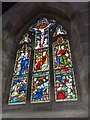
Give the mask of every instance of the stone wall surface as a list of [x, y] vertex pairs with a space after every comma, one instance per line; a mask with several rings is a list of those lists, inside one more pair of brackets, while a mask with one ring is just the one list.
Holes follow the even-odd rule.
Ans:
[[[3, 32], [2, 35], [2, 63], [3, 67], [2, 72], [2, 82], [3, 90], [2, 88], [3, 102], [3, 117], [15, 117], [26, 117], [45, 117], [51, 118], [56, 117], [87, 117], [88, 115], [88, 77], [87, 79], [88, 72], [87, 68], [88, 64], [88, 59], [87, 61], [88, 56], [87, 52], [88, 46], [88, 41], [87, 43], [88, 37], [88, 3], [59, 3], [51, 3], [47, 2], [49, 3], [18, 3], [16, 4], [10, 9], [5, 13], [3, 14], [2, 19], [3, 20], [2, 27]], [[67, 102], [55, 103], [54, 101], [54, 97], [53, 93], [51, 96], [52, 98], [50, 104], [46, 103], [42, 104], [32, 104], [28, 101], [29, 102], [25, 105], [9, 106], [7, 105], [8, 97], [10, 86], [13, 70], [15, 60], [15, 56], [20, 36], [26, 31], [33, 22], [37, 20], [37, 18], [43, 15], [50, 17], [49, 16], [58, 20], [58, 22], [62, 18], [59, 16], [62, 16], [64, 24], [66, 23], [69, 28], [70, 32], [70, 41], [72, 56], [73, 66], [74, 64], [75, 75], [78, 92], [78, 101], [74, 102]], [[51, 86], [51, 89], [53, 89], [53, 86]]]

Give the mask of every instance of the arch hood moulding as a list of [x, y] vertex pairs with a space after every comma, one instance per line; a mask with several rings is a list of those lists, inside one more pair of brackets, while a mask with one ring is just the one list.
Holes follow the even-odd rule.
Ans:
[[[6, 29], [8, 29], [10, 30], [9, 33], [15, 34], [17, 30], [19, 33], [20, 29], [23, 29], [23, 24], [24, 26], [24, 27], [28, 24], [26, 23], [30, 23], [36, 18], [34, 17], [39, 17], [41, 14], [43, 17], [43, 14], [53, 14], [57, 16], [61, 16], [66, 18], [66, 19], [70, 20], [72, 15], [73, 15], [73, 9], [69, 7], [69, 5], [61, 3], [60, 2], [61, 6], [60, 8], [58, 3], [58, 6], [57, 3], [28, 3], [30, 4], [23, 2], [25, 3], [20, 4], [22, 3], [18, 3], [13, 6], [9, 11], [10, 11], [8, 15], [7, 11], [3, 16], [4, 20], [3, 18], [4, 25], [3, 23], [3, 28], [5, 29], [7, 28], [5, 27], [10, 27]], [[15, 9], [15, 12], [13, 11], [11, 10]], [[14, 16], [13, 18], [13, 13], [14, 12]], [[20, 6], [19, 8], [16, 6]], [[14, 8], [17, 7], [17, 9]], [[68, 15], [67, 13], [68, 11]], [[9, 14], [9, 18], [8, 16]], [[4, 26], [5, 24], [6, 26]], [[16, 18], [18, 19], [15, 19]]]
[[[2, 51], [3, 55], [2, 60], [3, 58], [3, 74], [2, 78], [3, 88], [2, 93], [3, 91], [3, 117], [8, 116], [12, 116], [12, 110], [16, 110], [13, 114], [14, 118], [15, 116], [24, 117], [31, 117], [29, 116], [36, 117], [48, 117], [48, 115], [54, 117], [68, 117], [66, 116], [73, 117], [86, 117], [88, 116], [87, 107], [88, 102], [87, 97], [88, 96], [87, 89], [87, 73], [86, 69], [87, 69], [86, 63], [81, 40], [84, 39], [83, 42], [85, 39], [79, 34], [86, 32], [82, 29], [80, 32], [80, 28], [85, 25], [84, 24], [80, 15], [80, 13], [84, 19], [84, 17], [82, 11], [84, 5], [87, 9], [87, 4], [83, 3], [52, 3], [48, 2], [44, 3], [27, 3], [23, 2], [25, 3], [18, 3], [16, 4], [6, 12], [3, 14], [2, 19], [3, 24], [2, 25], [2, 30], [3, 35], [2, 38], [3, 46]], [[48, 19], [56, 19], [58, 24], [59, 22], [63, 24], [69, 32], [70, 45], [71, 47], [73, 61], [75, 73], [76, 82], [78, 93], [78, 97], [79, 97], [78, 101], [72, 102], [65, 102], [55, 103], [53, 100], [53, 96], [50, 103], [51, 104], [47, 103], [42, 104], [41, 102], [38, 106], [37, 104], [33, 105], [29, 102], [25, 105], [19, 105], [9, 106], [7, 105], [9, 90], [11, 81], [12, 73], [13, 75], [13, 70], [15, 55], [17, 47], [19, 41], [21, 36], [25, 33], [27, 29], [41, 17], [45, 17]], [[21, 112], [25, 112], [24, 113], [23, 115], [18, 114]], [[39, 116], [38, 111], [42, 112], [41, 116], [40, 114]], [[33, 112], [36, 111], [36, 114]], [[72, 108], [72, 112], [71, 114], [71, 110]], [[57, 114], [58, 116], [54, 115]], [[27, 111], [24, 110], [27, 109]], [[51, 112], [48, 111], [51, 110]], [[79, 7], [82, 6], [81, 8]]]

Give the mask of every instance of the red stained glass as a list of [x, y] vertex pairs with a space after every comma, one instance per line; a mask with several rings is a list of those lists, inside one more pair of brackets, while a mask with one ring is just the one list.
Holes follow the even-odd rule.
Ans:
[[[70, 48], [69, 41], [65, 39], [62, 38], [64, 37], [57, 37], [57, 41], [53, 43], [53, 66], [54, 74], [55, 94], [55, 101], [73, 101], [77, 100], [77, 93], [75, 81], [74, 72], [72, 63], [71, 54]], [[56, 32], [54, 33], [54, 37], [59, 35], [60, 34], [67, 34], [67, 32], [66, 31], [62, 29], [62, 26], [58, 26], [56, 29]]]
[[9, 99], [8, 103], [9, 105], [18, 104], [24, 104], [26, 103], [27, 91], [28, 78], [29, 70], [30, 61], [31, 47], [31, 41], [28, 34], [26, 33], [23, 37], [23, 38], [20, 42], [21, 46], [17, 51], [15, 64], [14, 69], [13, 75], [12, 78], [12, 82], [10, 90]]
[[50, 90], [49, 86], [50, 88], [49, 84], [50, 80], [49, 75], [50, 74], [49, 71], [49, 28], [55, 24], [52, 20], [52, 22], [50, 22], [45, 18], [41, 19], [37, 22], [38, 23], [30, 27], [30, 31], [35, 32], [35, 40], [34, 53], [33, 72], [32, 84], [31, 95], [31, 102], [34, 103], [46, 102], [50, 102], [50, 93], [49, 88]]

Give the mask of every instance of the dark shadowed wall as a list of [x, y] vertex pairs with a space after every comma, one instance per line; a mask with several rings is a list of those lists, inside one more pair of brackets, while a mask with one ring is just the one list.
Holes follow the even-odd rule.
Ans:
[[[50, 118], [59, 117], [87, 117], [88, 115], [88, 86], [87, 76], [88, 74], [87, 67], [88, 62], [87, 60], [88, 56], [87, 51], [88, 45], [87, 41], [88, 37], [88, 3], [84, 2], [84, 3], [55, 3], [51, 3], [47, 2], [45, 3], [18, 3], [13, 6], [13, 7], [3, 14], [2, 18], [3, 22], [2, 26], [3, 28], [2, 52], [2, 56], [3, 62], [2, 60], [3, 68], [3, 75], [2, 84], [3, 90], [2, 88], [3, 102], [3, 106], [2, 104], [3, 112], [3, 117], [32, 117], [46, 117]], [[7, 104], [8, 100], [9, 92], [13, 70], [18, 43], [20, 39], [20, 38], [23, 34], [25, 32], [28, 30], [29, 26], [36, 22], [39, 18], [43, 17], [43, 16], [48, 18], [49, 19], [54, 19], [59, 23], [63, 25], [67, 31], [68, 31], [69, 35], [68, 39], [70, 40], [71, 51], [72, 55], [72, 59], [74, 67], [76, 83], [77, 84], [78, 96], [78, 101], [74, 102], [63, 102], [55, 103], [54, 100], [53, 82], [53, 78], [52, 77], [51, 86], [51, 103], [35, 104], [31, 104], [28, 98], [28, 101], [26, 105], [20, 105], [8, 106]]]

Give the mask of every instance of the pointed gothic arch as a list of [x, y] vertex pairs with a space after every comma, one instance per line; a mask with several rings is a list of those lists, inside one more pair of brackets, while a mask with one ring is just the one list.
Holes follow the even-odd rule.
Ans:
[[[50, 72], [50, 65], [49, 58], [50, 60], [49, 43], [50, 40], [49, 35], [50, 27], [54, 26], [55, 23], [56, 25], [56, 21], [51, 19], [52, 20], [47, 20], [47, 18], [41, 18], [36, 24], [32, 25], [29, 29], [32, 33], [35, 32], [34, 43], [34, 49], [33, 47], [34, 53], [33, 64], [32, 77], [31, 94], [31, 103], [37, 103], [50, 102], [50, 80], [52, 83], [51, 79]], [[61, 35], [56, 39], [58, 40], [53, 43], [53, 64], [54, 70], [53, 68], [55, 87], [55, 100], [58, 101], [73, 101], [77, 100], [77, 93], [75, 80], [73, 67], [72, 64], [70, 48], [68, 40], [64, 40], [63, 37], [60, 36], [62, 35], [66, 35], [67, 33], [66, 31], [62, 29], [62, 26], [58, 25], [58, 27], [56, 27], [56, 31], [55, 31], [52, 29], [54, 32], [55, 33], [51, 35], [54, 37]], [[22, 46], [17, 52], [13, 75], [12, 79], [12, 83], [10, 91], [9, 100], [9, 105], [18, 104], [23, 104], [27, 103], [26, 99], [28, 95], [27, 94], [27, 87], [28, 81], [30, 81], [29, 75], [29, 71], [30, 67], [29, 65], [31, 56], [31, 40], [29, 37], [30, 35], [26, 33], [21, 41], [18, 43], [22, 45]], [[28, 92], [29, 94], [31, 93], [29, 92]]]
[[[49, 19], [53, 18], [56, 19], [57, 19], [58, 22], [56, 23], [62, 25], [66, 31], [69, 31], [69, 35], [70, 35], [68, 39], [70, 40], [70, 43], [72, 55], [73, 56], [72, 59], [74, 62], [73, 61], [76, 77], [76, 82], [79, 83], [79, 73], [81, 74], [82, 69], [81, 68], [79, 63], [82, 55], [78, 54], [80, 53], [80, 51], [77, 52], [79, 53], [75, 56], [74, 56], [78, 48], [77, 48], [73, 45], [79, 46], [81, 45], [80, 40], [78, 36], [78, 31], [75, 16], [77, 16], [71, 8], [70, 6], [68, 7], [67, 7], [68, 5], [67, 4], [59, 3], [55, 6], [53, 3], [53, 5], [49, 3], [48, 2], [48, 6], [45, 8], [45, 4], [43, 4], [39, 6], [39, 2], [34, 8], [32, 11], [30, 7], [31, 13], [29, 10], [26, 5], [25, 9], [26, 8], [27, 8], [25, 12], [22, 8], [21, 10], [23, 10], [23, 15], [25, 16], [21, 16], [21, 15], [21, 13], [19, 18], [12, 20], [14, 25], [12, 31], [9, 31], [8, 35], [10, 33], [14, 38], [15, 44], [17, 43], [18, 46], [18, 40], [21, 35], [21, 38], [23, 34], [27, 29], [25, 28], [27, 28], [32, 25], [32, 24], [37, 22], [37, 20], [43, 16], [44, 16]], [[66, 109], [66, 105], [68, 109], [69, 106], [73, 106], [74, 109], [74, 105], [78, 106], [79, 102], [72, 102], [68, 103], [66, 102], [62, 103], [62, 102], [55, 103], [54, 96], [51, 96], [51, 103], [47, 103], [39, 105], [34, 105], [30, 103], [30, 96], [27, 97], [27, 104], [22, 105], [8, 106], [7, 107], [8, 96], [11, 80], [11, 74], [10, 77], [7, 77], [7, 84], [5, 90], [6, 91], [4, 95], [5, 97], [4, 102], [5, 100], [4, 104], [6, 108], [4, 109], [10, 109], [23, 108], [23, 109], [27, 107], [29, 111], [38, 110], [39, 108], [41, 109], [43, 105], [43, 110], [45, 107], [45, 110], [58, 109], [60, 110], [62, 108], [58, 108], [58, 105], [61, 105], [63, 109]], [[54, 62], [51, 62], [53, 60], [51, 59], [50, 59], [50, 61], [51, 74], [50, 74], [52, 81], [54, 77], [53, 78], [52, 63]], [[54, 95], [54, 92], [52, 91], [54, 87], [53, 88], [52, 86], [54, 86], [53, 83], [49, 83], [51, 84], [51, 91], [51, 95]], [[78, 91], [79, 91], [79, 101], [83, 99], [84, 98], [80, 96], [81, 94], [80, 89], [81, 91], [81, 87]], [[52, 32], [50, 32], [50, 38], [52, 41], [52, 37], [51, 35], [54, 31], [52, 29]], [[52, 42], [50, 40], [50, 52], [52, 48], [51, 46]], [[37, 10], [36, 7], [39, 8], [40, 8], [40, 11]], [[61, 21], [61, 17], [64, 18], [62, 17], [63, 15], [65, 19], [62, 19]], [[32, 71], [31, 71], [29, 77], [32, 75]], [[8, 37], [7, 39], [9, 42], [10, 37]], [[35, 13], [34, 15], [34, 11], [37, 11], [36, 15]], [[33, 35], [32, 39], [34, 42], [34, 37]], [[31, 84], [30, 83], [28, 88], [32, 87], [30, 86]], [[15, 33], [14, 37], [13, 35], [12, 34]], [[32, 42], [33, 46], [35, 44]], [[52, 55], [50, 55], [51, 56], [49, 57], [52, 58]], [[78, 49], [81, 50], [81, 47]], [[65, 38], [66, 39], [67, 39], [66, 35]], [[78, 58], [76, 61], [76, 57]], [[32, 65], [32, 67], [31, 69], [34, 67]], [[79, 67], [78, 69], [77, 71], [77, 67]], [[12, 70], [11, 68], [11, 72], [12, 74]], [[86, 87], [82, 87], [83, 89]], [[59, 6], [60, 4], [61, 6], [61, 7]], [[43, 8], [44, 8], [43, 11], [42, 8]], [[13, 39], [11, 40], [12, 42], [13, 40]], [[10, 65], [11, 64], [7, 65], [10, 66]], [[51, 15], [49, 14], [52, 13]], [[53, 28], [54, 30], [54, 25]], [[30, 89], [29, 91], [31, 92]], [[46, 14], [45, 12], [46, 10]], [[67, 13], [68, 11], [68, 15]], [[32, 14], [33, 12], [33, 16]], [[58, 17], [56, 17], [57, 15]], [[57, 18], [59, 17], [59, 19]], [[33, 63], [32, 61], [31, 63]], [[42, 14], [41, 12], [42, 11]], [[21, 20], [20, 18], [21, 17]], [[70, 38], [72, 39], [69, 39]], [[79, 62], [76, 62], [77, 61]], [[12, 69], [12, 66], [11, 67]], [[78, 71], [80, 72], [77, 72]], [[82, 84], [82, 81], [81, 82]]]

